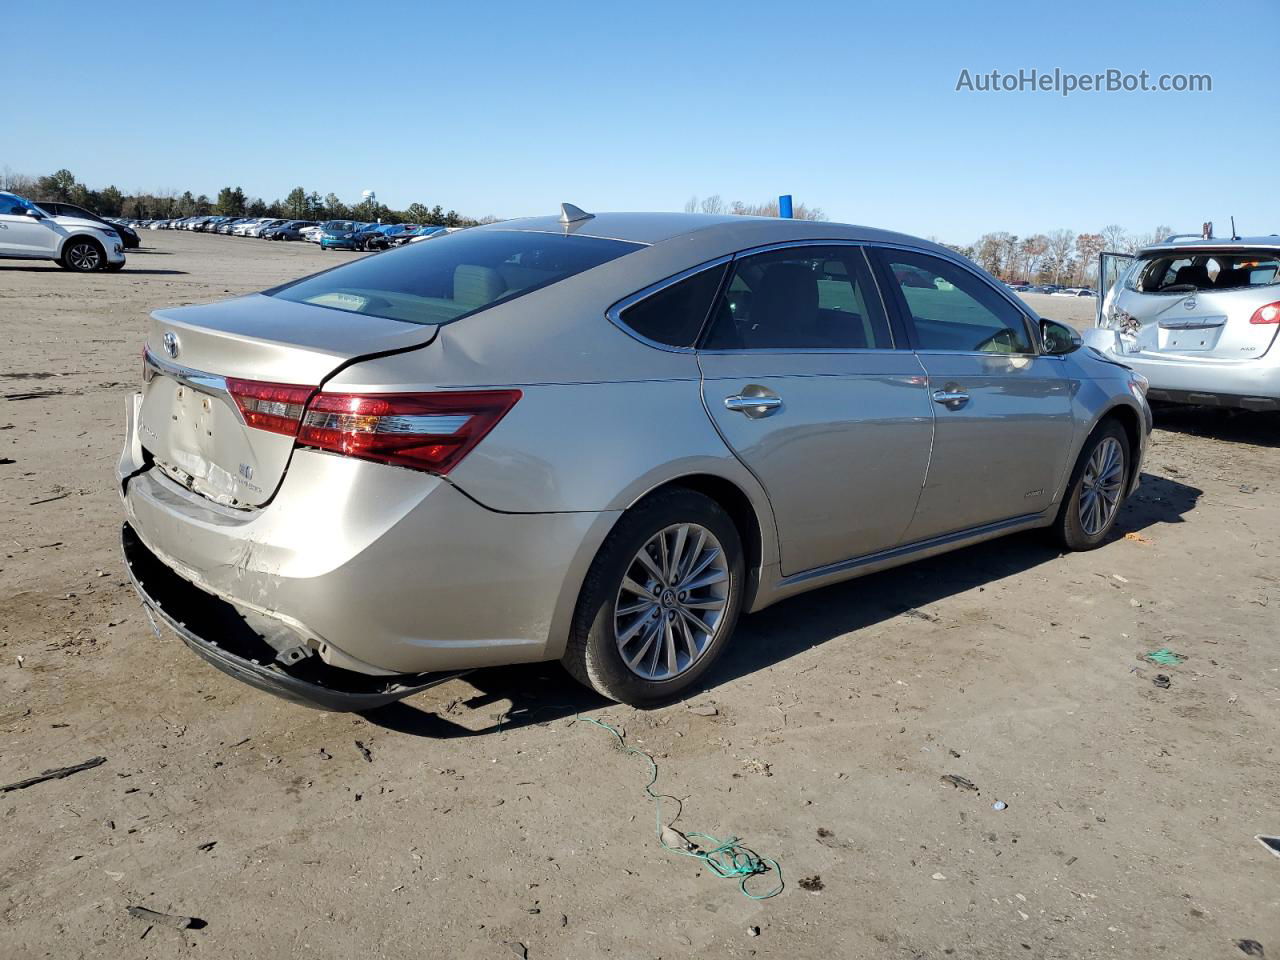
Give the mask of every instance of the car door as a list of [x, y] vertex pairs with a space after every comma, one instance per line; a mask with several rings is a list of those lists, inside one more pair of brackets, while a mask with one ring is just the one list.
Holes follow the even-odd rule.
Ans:
[[60, 235], [52, 228], [52, 221], [43, 216], [33, 217], [27, 212], [33, 208], [19, 196], [0, 196], [0, 255], [14, 257], [50, 257], [55, 256]]
[[705, 408], [725, 442], [762, 483], [773, 508], [778, 531], [782, 574], [789, 575], [884, 550], [902, 542], [926, 475], [934, 416], [921, 363], [894, 337], [862, 248], [847, 244], [788, 245], [735, 258], [698, 349]]
[[1072, 389], [1059, 358], [1038, 355], [1038, 335], [1028, 313], [990, 281], [962, 262], [911, 250], [881, 246], [873, 253], [877, 274], [892, 309], [908, 329], [914, 349], [927, 374], [929, 395], [937, 418], [928, 475], [907, 538], [913, 542], [1049, 510], [1065, 466], [1073, 434]]
[[1103, 326], [1104, 306], [1109, 306], [1108, 301], [1116, 284], [1132, 265], [1136, 257], [1130, 254], [1104, 251], [1099, 254], [1099, 280], [1096, 307], [1096, 326]]

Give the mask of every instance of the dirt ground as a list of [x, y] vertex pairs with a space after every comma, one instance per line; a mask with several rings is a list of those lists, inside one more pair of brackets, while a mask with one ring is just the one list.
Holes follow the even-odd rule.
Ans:
[[[690, 702], [646, 713], [600, 702], [551, 665], [477, 672], [370, 716], [323, 714], [292, 706], [226, 678], [150, 626], [121, 570], [113, 466], [149, 310], [256, 290], [349, 257], [303, 245], [151, 231], [123, 274], [72, 275], [51, 265], [0, 264], [0, 784], [103, 755], [102, 766], [0, 796], [0, 957], [36, 957], [583, 958], [1239, 958], [1245, 937], [1280, 957], [1280, 863], [1253, 835], [1279, 832], [1280, 420], [1272, 416], [1162, 411], [1140, 494], [1125, 509], [1115, 541], [1092, 553], [1061, 556], [1035, 536], [1018, 536], [800, 597], [744, 620], [733, 648]], [[734, 837], [781, 864], [786, 891], [756, 902], [694, 860], [665, 852], [656, 841], [646, 762], [617, 750], [608, 731], [574, 719], [578, 713], [617, 724], [658, 762], [658, 788], [684, 800], [678, 829]], [[177, 930], [128, 915], [129, 905], [201, 918], [200, 929]], [[1035, 308], [1086, 323], [1094, 303], [1037, 296]], [[1187, 656], [1180, 666], [1154, 667], [1138, 657], [1165, 646]], [[941, 781], [948, 773], [973, 781], [975, 792]]]

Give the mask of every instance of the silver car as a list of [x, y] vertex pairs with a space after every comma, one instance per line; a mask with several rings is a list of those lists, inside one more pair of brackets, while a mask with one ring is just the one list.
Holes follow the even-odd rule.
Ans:
[[1068, 549], [1092, 549], [1108, 537], [1123, 499], [1136, 486], [1151, 424], [1141, 375], [1086, 348], [1069, 328], [1039, 318], [990, 276], [944, 247], [899, 234], [839, 224], [725, 216], [584, 213], [566, 204], [560, 216], [499, 223], [392, 250], [249, 297], [154, 312], [144, 354], [144, 388], [129, 401], [127, 435], [119, 467], [127, 567], [147, 607], [213, 665], [256, 686], [308, 705], [354, 710], [376, 707], [478, 666], [556, 660], [602, 695], [636, 705], [665, 701], [698, 682], [731, 639], [738, 617], [805, 591], [1031, 527], [1049, 528]]
[[1099, 305], [1097, 328], [1085, 333], [1086, 342], [1147, 376], [1153, 400], [1275, 411], [1280, 409], [1280, 349], [1273, 348], [1280, 328], [1280, 237], [1213, 239], [1198, 237], [1171, 237], [1168, 241], [1142, 249], [1136, 256], [1103, 253], [1100, 274], [1111, 287]]

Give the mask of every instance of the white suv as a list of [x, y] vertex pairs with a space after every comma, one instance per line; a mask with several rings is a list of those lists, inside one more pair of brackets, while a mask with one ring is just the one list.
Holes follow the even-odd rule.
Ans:
[[53, 217], [34, 203], [16, 194], [0, 192], [0, 258], [53, 260], [66, 269], [82, 272], [100, 270], [120, 270], [125, 264], [124, 246], [119, 233], [103, 223], [70, 216]]

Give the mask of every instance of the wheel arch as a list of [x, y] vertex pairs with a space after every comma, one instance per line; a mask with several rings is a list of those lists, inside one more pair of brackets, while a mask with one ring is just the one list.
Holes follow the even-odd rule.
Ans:
[[715, 502], [727, 513], [737, 529], [744, 550], [744, 566], [747, 573], [747, 587], [742, 607], [744, 612], [751, 611], [757, 595], [767, 556], [774, 552], [766, 549], [766, 536], [773, 532], [772, 516], [764, 523], [751, 497], [734, 481], [719, 475], [707, 473], [693, 473], [672, 478], [650, 489], [628, 506], [628, 510], [657, 495], [673, 489], [687, 489], [702, 494]]
[[1141, 467], [1143, 444], [1143, 425], [1139, 413], [1126, 403], [1118, 403], [1104, 411], [1088, 433], [1090, 437], [1101, 426], [1108, 422], [1118, 422], [1128, 438], [1128, 448], [1129, 459], [1126, 492], [1132, 489]]
[[94, 234], [86, 230], [69, 232], [62, 240], [58, 248], [58, 258], [62, 259], [68, 246], [74, 242], [81, 240], [86, 240], [94, 244], [99, 249], [105, 263], [107, 256], [106, 246]]

